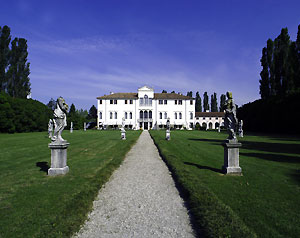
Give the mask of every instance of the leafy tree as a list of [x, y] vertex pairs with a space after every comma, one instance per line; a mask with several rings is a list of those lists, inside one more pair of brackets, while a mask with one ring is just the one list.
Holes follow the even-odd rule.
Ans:
[[187, 96], [192, 97], [192, 93], [193, 95], [192, 91], [188, 91], [190, 92], [187, 92]]
[[56, 101], [52, 98], [51, 98], [47, 105], [49, 109], [52, 109], [50, 110], [54, 111], [56, 106]]
[[274, 60], [274, 42], [270, 39], [268, 39], [267, 44], [267, 62], [266, 64], [268, 69], [268, 73], [269, 85], [270, 90], [269, 95], [275, 95], [276, 93], [276, 89], [275, 91], [276, 86], [275, 77]]
[[9, 54], [10, 50], [9, 48], [9, 44], [11, 40], [10, 29], [8, 26], [4, 26], [2, 29], [0, 26], [0, 92], [2, 91], [6, 91], [6, 74], [7, 68], [9, 64]]
[[196, 91], [195, 106], [195, 111], [198, 112], [202, 112], [202, 105], [201, 98], [198, 91], [197, 93]]
[[226, 100], [226, 95], [225, 94], [221, 94], [220, 99], [220, 109], [219, 107], [220, 110], [218, 111], [223, 112], [224, 108], [223, 110]]
[[89, 110], [88, 117], [88, 119], [93, 121], [94, 123], [97, 119], [97, 109], [93, 104], [92, 106]]
[[217, 94], [215, 93], [211, 95], [211, 112], [217, 112], [218, 111], [217, 102]]
[[295, 86], [298, 91], [300, 91], [300, 25], [299, 23], [298, 28], [296, 43], [296, 52], [298, 61], [297, 65], [298, 63], [298, 70], [296, 72], [295, 82]]
[[167, 91], [166, 90], [162, 90], [162, 93], [167, 93]]
[[209, 111], [209, 100], [207, 92], [205, 92], [203, 96], [203, 106], [204, 112]]
[[15, 38], [11, 44], [12, 46], [10, 54], [9, 61], [10, 65], [7, 72], [7, 91], [10, 96], [15, 97], [25, 98], [30, 94], [30, 90], [29, 73], [30, 75], [29, 67], [30, 63], [27, 62], [27, 58], [28, 54], [27, 49], [27, 41], [22, 38]]

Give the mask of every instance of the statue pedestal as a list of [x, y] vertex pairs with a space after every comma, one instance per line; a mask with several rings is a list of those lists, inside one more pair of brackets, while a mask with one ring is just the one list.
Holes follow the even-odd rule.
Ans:
[[236, 140], [226, 140], [222, 145], [224, 148], [224, 164], [222, 168], [225, 174], [238, 175], [242, 175], [242, 170], [240, 166], [239, 168], [239, 148], [243, 145]]
[[122, 131], [121, 132], [121, 138], [122, 140], [126, 140], [126, 131], [124, 130]]
[[166, 140], [170, 140], [170, 130], [166, 130]]
[[48, 146], [51, 150], [51, 166], [49, 170], [48, 168], [48, 175], [50, 176], [63, 175], [69, 172], [69, 168], [67, 165], [67, 148], [69, 145], [70, 144], [66, 142], [68, 141], [64, 141], [60, 143], [56, 142], [49, 143]]

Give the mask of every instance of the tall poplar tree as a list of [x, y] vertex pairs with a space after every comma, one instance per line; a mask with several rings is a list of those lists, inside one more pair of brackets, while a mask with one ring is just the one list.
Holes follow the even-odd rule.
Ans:
[[192, 91], [188, 91], [190, 92], [187, 92], [187, 96], [188, 96], [192, 97], [192, 93], [193, 95]]
[[223, 110], [226, 100], [226, 95], [224, 94], [223, 93], [220, 97], [220, 106], [219, 111], [222, 112], [223, 112], [224, 108]]
[[203, 96], [203, 108], [204, 112], [209, 111], [209, 100], [207, 92], [205, 92]]
[[267, 45], [267, 61], [266, 63], [268, 71], [269, 85], [270, 90], [269, 94], [271, 95], [275, 95], [276, 94], [275, 87], [275, 79], [274, 62], [274, 44], [273, 40], [269, 39], [268, 38]]
[[215, 93], [211, 95], [211, 112], [217, 112], [218, 111], [217, 104], [217, 97], [216, 93]]
[[270, 95], [270, 82], [269, 73], [268, 62], [267, 53], [267, 49], [265, 46], [262, 51], [261, 64], [262, 68], [263, 68], [260, 74], [261, 78], [260, 83], [260, 94], [262, 99], [265, 99], [269, 97]]
[[28, 54], [27, 49], [27, 41], [23, 38], [15, 38], [10, 45], [12, 45], [9, 60], [9, 64], [10, 62], [9, 68], [7, 72], [7, 91], [10, 96], [15, 97], [25, 98], [30, 94], [30, 90], [29, 73], [30, 75], [29, 67], [30, 63], [27, 62], [27, 58]]
[[300, 25], [299, 23], [298, 28], [296, 43], [296, 48], [298, 63], [298, 70], [296, 71], [295, 82], [295, 86], [298, 91], [300, 91]]
[[8, 26], [4, 26], [2, 29], [0, 26], [0, 92], [2, 91], [6, 91], [7, 89], [6, 73], [8, 65], [9, 65], [9, 55], [10, 51], [9, 46], [11, 40], [10, 29]]
[[198, 112], [202, 112], [202, 105], [201, 98], [198, 91], [197, 93], [196, 91], [195, 106], [195, 111]]

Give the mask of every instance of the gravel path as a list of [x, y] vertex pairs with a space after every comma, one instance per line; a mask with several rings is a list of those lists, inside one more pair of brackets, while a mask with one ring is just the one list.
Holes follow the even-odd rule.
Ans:
[[89, 214], [89, 218], [79, 232], [75, 237], [116, 237], [120, 238], [135, 237], [195, 237], [191, 227], [189, 217], [183, 201], [179, 195], [168, 169], [160, 157], [158, 151], [151, 138], [148, 131], [143, 131], [137, 142], [129, 152], [119, 169], [114, 172], [111, 178], [99, 192], [98, 196], [94, 203], [93, 211]]

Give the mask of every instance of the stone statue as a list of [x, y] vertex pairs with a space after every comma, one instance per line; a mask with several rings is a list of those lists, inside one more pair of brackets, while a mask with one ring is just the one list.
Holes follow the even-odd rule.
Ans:
[[62, 138], [61, 134], [64, 128], [67, 124], [66, 119], [66, 115], [68, 108], [68, 106], [65, 101], [62, 97], [60, 97], [57, 99], [56, 108], [54, 111], [53, 117], [54, 125], [54, 132], [52, 138], [51, 137], [52, 142], [56, 142], [61, 143], [59, 142], [64, 142], [66, 141]]
[[224, 124], [229, 134], [228, 140], [237, 140], [236, 135], [236, 128], [238, 121], [237, 117], [236, 116], [236, 106], [233, 100], [232, 93], [233, 92], [227, 92], [227, 94], [226, 94], [228, 98], [224, 104], [225, 116]]
[[166, 123], [167, 129], [168, 130], [170, 130], [170, 118], [168, 118]]
[[48, 128], [48, 132], [49, 138], [52, 138], [53, 127], [53, 123], [52, 119], [49, 119]]
[[125, 118], [123, 116], [122, 121], [122, 128], [124, 131], [125, 125]]
[[242, 119], [239, 123], [239, 137], [243, 137], [243, 121]]
[[122, 140], [126, 140], [126, 136], [125, 125], [125, 119], [123, 116], [122, 121], [122, 126], [120, 130], [121, 130], [121, 138]]

